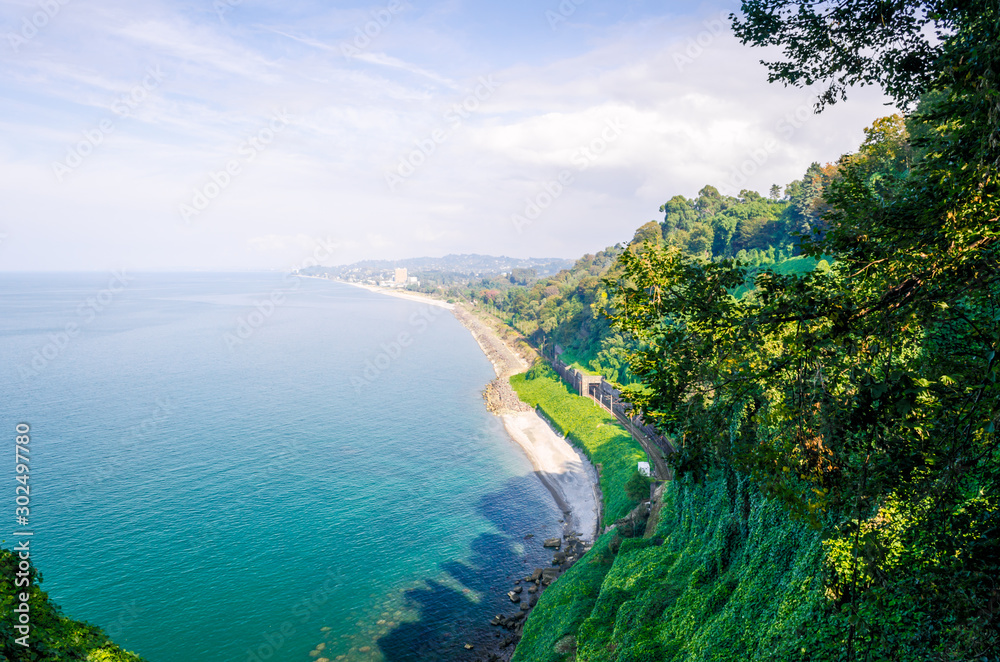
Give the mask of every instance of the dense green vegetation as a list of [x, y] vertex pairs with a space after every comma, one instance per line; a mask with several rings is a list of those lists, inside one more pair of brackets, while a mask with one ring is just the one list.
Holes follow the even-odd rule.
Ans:
[[[828, 635], [833, 626], [819, 627], [813, 621], [824, 609], [821, 535], [802, 523], [789, 520], [781, 504], [763, 498], [750, 480], [731, 471], [716, 470], [699, 485], [689, 478], [668, 485], [655, 529], [647, 530], [645, 538], [621, 539], [615, 529], [598, 539], [591, 551], [543, 594], [526, 626], [514, 662], [553, 662], [565, 660], [615, 660], [643, 662], [666, 660], [808, 660], [802, 653], [803, 640]], [[529, 379], [513, 378], [523, 398], [534, 392], [539, 405], [569, 417], [573, 399], [586, 411], [594, 406], [547, 377]], [[635, 503], [620, 499], [619, 513]]]
[[105, 662], [143, 662], [136, 654], [119, 649], [99, 627], [70, 619], [63, 615], [59, 607], [50, 601], [46, 592], [38, 586], [41, 576], [33, 566], [29, 567], [30, 587], [30, 596], [28, 601], [31, 626], [27, 649], [14, 641], [23, 635], [13, 629], [18, 615], [12, 611], [19, 603], [14, 596], [25, 589], [14, 586], [19, 560], [12, 550], [0, 548], [0, 646], [0, 659], [16, 662], [34, 660]]
[[[582, 370], [602, 375], [614, 383], [628, 384], [636, 381], [629, 368], [628, 356], [632, 347], [626, 336], [612, 327], [602, 312], [608, 300], [603, 282], [621, 277], [620, 256], [625, 252], [640, 254], [649, 246], [671, 246], [713, 262], [733, 258], [750, 267], [750, 276], [756, 269], [799, 262], [797, 237], [819, 224], [823, 188], [836, 169], [813, 163], [802, 178], [787, 185], [783, 198], [776, 190], [769, 199], [746, 189], [737, 196], [723, 196], [715, 187], [705, 186], [693, 200], [677, 194], [661, 207], [663, 222], [652, 221], [638, 228], [631, 241], [583, 256], [571, 267], [545, 279], [487, 279], [469, 285], [469, 295], [548, 351], [557, 345], [563, 351], [562, 360]], [[805, 269], [810, 269], [817, 261], [806, 258]]]
[[552, 370], [540, 365], [527, 373], [511, 377], [511, 384], [524, 402], [539, 408], [557, 429], [575, 444], [600, 471], [600, 486], [604, 496], [604, 522], [607, 526], [630, 512], [636, 504], [626, 493], [626, 485], [636, 469], [637, 463], [647, 459], [643, 449], [617, 422], [615, 418], [588, 398], [577, 396]]
[[658, 662], [665, 660], [800, 660], [802, 632], [813, 627], [823, 601], [820, 560], [822, 551], [818, 534], [802, 524], [790, 523], [780, 505], [763, 499], [750, 483], [733, 472], [716, 471], [698, 486], [688, 478], [668, 487], [657, 527], [644, 538], [623, 539], [592, 611], [579, 630], [577, 659]]
[[880, 84], [908, 114], [875, 121], [858, 151], [827, 167], [815, 167], [782, 201], [742, 195], [738, 204], [755, 208], [756, 223], [705, 206], [716, 197], [706, 188], [695, 201], [674, 198], [664, 208], [666, 224], [646, 224], [606, 273], [596, 296], [623, 341], [632, 381], [626, 396], [675, 441], [679, 451], [670, 459], [679, 480], [669, 488], [651, 538], [622, 540], [591, 611], [562, 652], [541, 645], [545, 622], [529, 619], [523, 660], [999, 660], [1000, 651], [1000, 446], [1000, 360], [1000, 6], [997, 2], [746, 0], [735, 28], [746, 44], [782, 46], [783, 59], [769, 64], [772, 80], [793, 84], [830, 83], [818, 106], [838, 102], [853, 83]]
[[[801, 523], [790, 523], [783, 508], [762, 498], [750, 482], [731, 471], [696, 486], [691, 480], [669, 487], [656, 530], [647, 532], [647, 539], [619, 539], [616, 529], [602, 536], [584, 558], [544, 592], [525, 629], [514, 661], [542, 662], [573, 659], [622, 660], [701, 659], [706, 645], [720, 636], [730, 637], [731, 653], [710, 659], [768, 659], [786, 627], [798, 627], [810, 617], [822, 596], [819, 561], [822, 551], [818, 534]], [[629, 493], [637, 462], [646, 458], [640, 447], [608, 414], [588, 399], [575, 395], [551, 370], [540, 364], [527, 373], [510, 378], [521, 399], [536, 407], [595, 463], [601, 464], [601, 486], [605, 502], [605, 526], [626, 515], [637, 502]], [[759, 651], [759, 657], [745, 655], [749, 651]], [[665, 651], [672, 651], [676, 657], [664, 657]]]

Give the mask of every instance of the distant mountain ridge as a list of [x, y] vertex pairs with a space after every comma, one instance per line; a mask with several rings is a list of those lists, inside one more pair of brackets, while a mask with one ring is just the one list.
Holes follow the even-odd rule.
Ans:
[[573, 265], [573, 260], [557, 258], [516, 258], [475, 254], [451, 254], [441, 257], [420, 257], [397, 260], [365, 260], [346, 265], [330, 267], [311, 267], [300, 271], [308, 275], [329, 274], [335, 276], [342, 276], [350, 273], [387, 271], [397, 268], [405, 268], [412, 273], [427, 272], [443, 272], [467, 275], [496, 274], [507, 272], [517, 269], [534, 269], [539, 276], [553, 275]]

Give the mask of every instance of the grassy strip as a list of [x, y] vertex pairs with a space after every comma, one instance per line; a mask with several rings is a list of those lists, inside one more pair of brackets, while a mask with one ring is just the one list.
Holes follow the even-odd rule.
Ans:
[[[636, 505], [625, 496], [624, 485], [635, 471], [637, 462], [646, 460], [646, 455], [640, 445], [616, 423], [616, 419], [587, 398], [578, 396], [550, 370], [529, 378], [524, 374], [511, 377], [511, 384], [523, 401], [539, 408], [555, 427], [581, 449], [591, 462], [601, 467], [600, 482], [604, 498], [605, 524], [609, 524], [628, 513]], [[588, 618], [601, 590], [601, 585], [615, 558], [608, 547], [615, 534], [611, 532], [600, 537], [589, 552], [553, 584], [543, 592], [526, 625], [512, 662], [557, 662], [574, 658], [577, 646], [576, 633], [582, 623]]]
[[625, 484], [636, 471], [637, 463], [648, 459], [642, 447], [618, 424], [616, 419], [589, 399], [577, 395], [560, 379], [551, 372], [528, 379], [527, 373], [511, 377], [510, 383], [524, 402], [539, 408], [548, 419], [581, 450], [592, 463], [600, 466], [600, 485], [604, 498], [604, 524], [607, 525], [628, 514], [636, 505], [625, 494]]

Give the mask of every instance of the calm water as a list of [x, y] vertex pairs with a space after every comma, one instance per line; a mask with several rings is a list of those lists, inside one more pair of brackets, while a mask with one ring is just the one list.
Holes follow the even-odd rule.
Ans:
[[[68, 615], [100, 625], [119, 643], [155, 662], [274, 660], [452, 660], [476, 659], [462, 645], [498, 635], [486, 622], [495, 613], [514, 611], [503, 594], [516, 576], [546, 561], [539, 539], [560, 534], [558, 510], [500, 424], [482, 405], [480, 391], [494, 373], [471, 336], [448, 312], [334, 283], [266, 274], [128, 274], [123, 285], [110, 274], [0, 275], [0, 427], [9, 440], [20, 420], [32, 425], [32, 558], [44, 575], [43, 586]], [[3, 468], [13, 482], [13, 458]]]

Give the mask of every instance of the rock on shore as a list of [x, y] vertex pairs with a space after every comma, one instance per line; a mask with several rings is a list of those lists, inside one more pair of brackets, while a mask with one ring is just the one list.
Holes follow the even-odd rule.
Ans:
[[487, 384], [483, 392], [483, 397], [486, 403], [487, 410], [496, 415], [501, 415], [509, 413], [533, 411], [533, 408], [520, 400], [512, 388], [507, 377], [498, 377]]
[[[513, 633], [515, 642], [519, 638], [527, 613], [537, 604], [539, 593], [554, 582], [561, 574], [575, 563], [589, 549], [589, 545], [574, 531], [561, 538], [545, 540], [544, 548], [553, 548], [557, 545], [562, 549], [554, 554], [552, 567], [536, 568], [533, 573], [516, 581], [517, 586], [506, 594], [511, 602], [518, 605], [518, 611], [508, 615], [498, 614], [491, 621], [491, 625], [505, 628]], [[527, 595], [523, 591], [524, 585], [527, 585]]]

